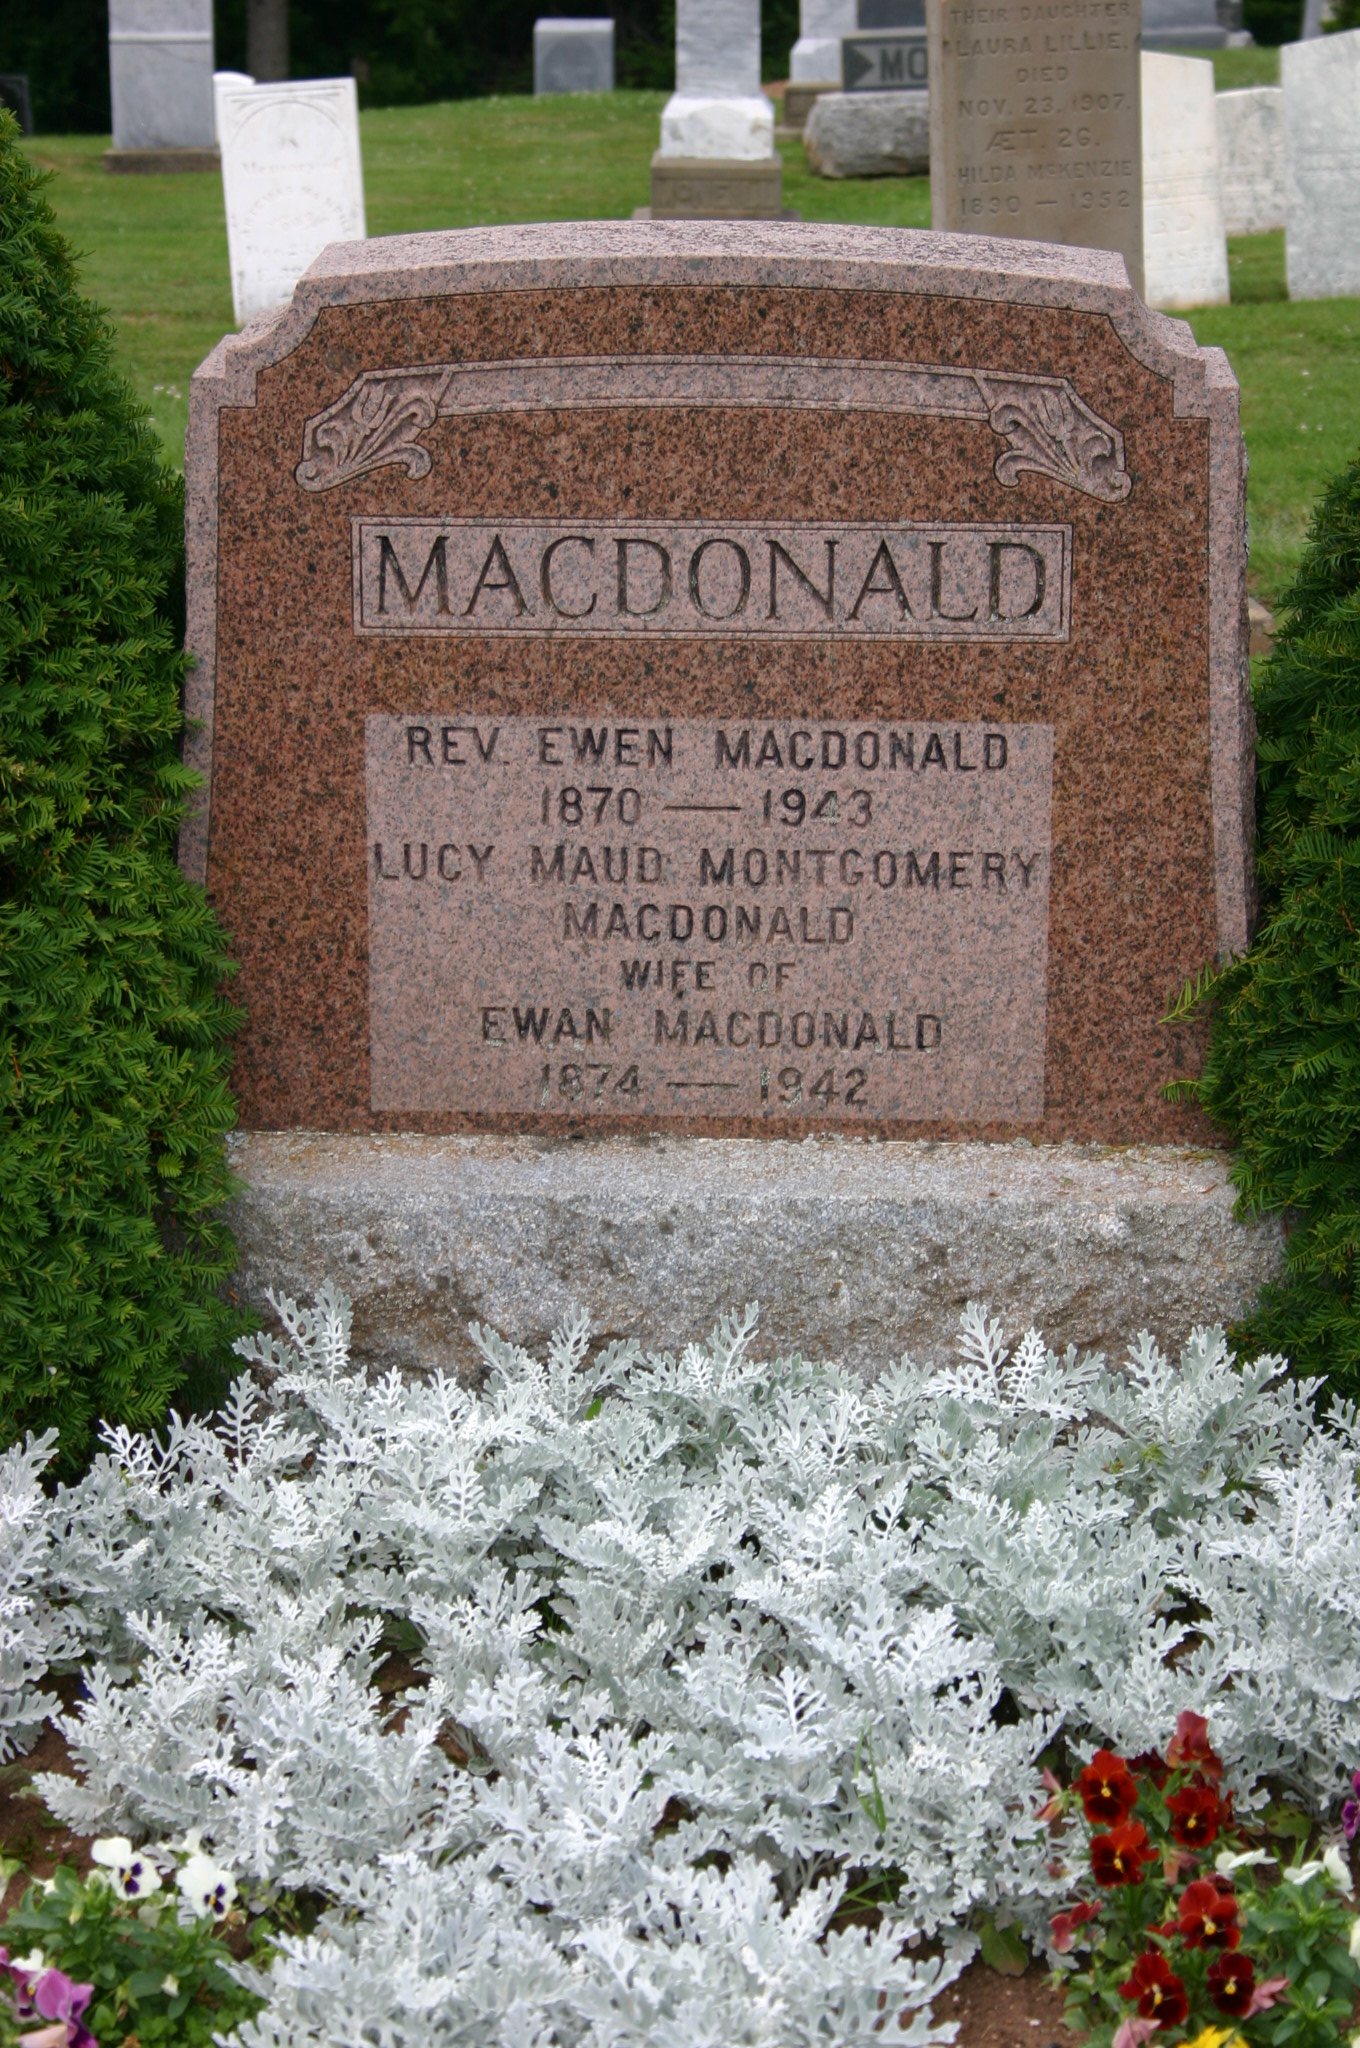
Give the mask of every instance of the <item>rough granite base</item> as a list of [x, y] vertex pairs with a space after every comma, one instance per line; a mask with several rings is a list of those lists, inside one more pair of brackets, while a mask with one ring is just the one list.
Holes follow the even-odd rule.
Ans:
[[799, 1143], [657, 1137], [612, 1140], [240, 1133], [230, 1141], [232, 1169], [247, 1185], [228, 1211], [239, 1254], [236, 1293], [262, 1307], [267, 1288], [307, 1300], [329, 1276], [354, 1300], [354, 1356], [365, 1365], [476, 1374], [468, 1324], [482, 1321], [535, 1349], [574, 1304], [585, 1308], [597, 1333], [672, 1348], [706, 1335], [722, 1312], [760, 1301], [762, 1350], [834, 1357], [871, 1376], [907, 1350], [921, 1358], [950, 1356], [966, 1301], [985, 1300], [1013, 1336], [1034, 1325], [1056, 1346], [1100, 1347], [1116, 1358], [1142, 1326], [1177, 1346], [1194, 1324], [1231, 1321], [1281, 1265], [1282, 1232], [1276, 1219], [1248, 1226], [1236, 1220], [1225, 1155], [1191, 1148], [809, 1140]]
[[929, 95], [924, 89], [896, 92], [822, 93], [808, 114], [802, 133], [809, 168], [817, 175], [829, 178], [924, 175], [930, 170]]

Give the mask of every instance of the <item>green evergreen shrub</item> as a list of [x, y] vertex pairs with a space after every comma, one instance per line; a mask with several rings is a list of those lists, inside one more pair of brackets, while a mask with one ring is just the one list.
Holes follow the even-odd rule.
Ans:
[[229, 1189], [222, 1135], [234, 1120], [225, 1043], [237, 1017], [219, 991], [230, 962], [208, 903], [176, 867], [174, 836], [193, 782], [181, 764], [182, 481], [163, 465], [156, 436], [115, 368], [107, 323], [77, 289], [75, 269], [10, 115], [0, 113], [0, 1446], [30, 1427], [58, 1426], [67, 1461], [81, 1457], [99, 1416], [144, 1425], [161, 1415], [190, 1358], [211, 1356], [233, 1332], [234, 1319], [219, 1291], [234, 1252], [213, 1212]]
[[1289, 1228], [1285, 1276], [1264, 1291], [1237, 1339], [1246, 1346], [1285, 1352], [1299, 1371], [1326, 1373], [1334, 1392], [1360, 1396], [1360, 463], [1359, 456], [1330, 484], [1316, 510], [1298, 577], [1283, 601], [1283, 627], [1256, 684], [1260, 924], [1247, 955], [1187, 989], [1175, 1009], [1181, 1016], [1211, 997], [1214, 1006], [1205, 1072], [1191, 1090], [1210, 1114], [1229, 1128], [1239, 1149], [1234, 1170], [1244, 1213], [1286, 1209]]

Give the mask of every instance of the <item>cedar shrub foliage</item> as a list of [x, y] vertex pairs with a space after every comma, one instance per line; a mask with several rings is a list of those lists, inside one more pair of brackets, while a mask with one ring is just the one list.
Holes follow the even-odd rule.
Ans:
[[238, 1018], [218, 990], [230, 962], [206, 898], [179, 873], [174, 838], [193, 780], [181, 765], [182, 482], [162, 464], [155, 434], [114, 367], [108, 325], [77, 289], [75, 271], [11, 115], [0, 113], [0, 1445], [31, 1427], [58, 1426], [67, 1462], [80, 1460], [98, 1416], [144, 1426], [161, 1415], [189, 1360], [223, 1351], [235, 1321], [218, 1289], [234, 1262], [230, 1238], [211, 1213], [229, 1190], [222, 1136], [233, 1120], [225, 1043]]
[[1184, 991], [1179, 1013], [1212, 996], [1215, 1005], [1205, 1072], [1192, 1089], [1208, 1112], [1231, 1129], [1239, 1149], [1234, 1171], [1244, 1211], [1290, 1210], [1284, 1277], [1265, 1291], [1237, 1335], [1242, 1344], [1285, 1352], [1299, 1371], [1326, 1373], [1334, 1393], [1360, 1396], [1360, 461], [1359, 456], [1329, 485], [1316, 511], [1298, 577], [1284, 600], [1284, 624], [1256, 686], [1261, 923], [1247, 955]]

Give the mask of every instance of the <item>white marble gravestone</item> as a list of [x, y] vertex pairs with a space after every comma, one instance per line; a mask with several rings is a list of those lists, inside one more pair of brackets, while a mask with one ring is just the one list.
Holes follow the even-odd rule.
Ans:
[[114, 150], [210, 149], [214, 140], [213, 105], [213, 0], [109, 0], [109, 50]]
[[232, 87], [251, 87], [256, 82], [250, 74], [231, 70], [223, 70], [212, 73], [214, 128], [214, 140], [220, 137], [221, 121], [219, 106], [220, 95], [223, 91]]
[[662, 111], [660, 157], [754, 162], [775, 157], [773, 105], [760, 91], [760, 0], [676, 0], [676, 90]]
[[353, 78], [262, 84], [227, 83], [224, 76], [216, 85], [216, 113], [221, 153], [234, 307], [238, 324], [289, 299], [300, 275], [329, 242], [362, 239], [366, 234], [356, 88]]
[[855, 0], [800, 0], [800, 36], [791, 49], [790, 78], [792, 83], [813, 83], [839, 87], [841, 75], [840, 38], [855, 31], [858, 25]]
[[541, 18], [533, 24], [534, 96], [608, 92], [614, 89], [614, 21], [609, 18]]
[[1141, 60], [1144, 263], [1144, 296], [1149, 305], [1167, 309], [1229, 302], [1226, 242], [1219, 179], [1218, 137], [1213, 68], [1211, 61], [1144, 51]]
[[1277, 229], [1285, 225], [1282, 88], [1257, 87], [1218, 93], [1216, 99], [1221, 194], [1225, 231], [1229, 235], [1246, 235]]
[[1282, 56], [1287, 282], [1291, 299], [1360, 295], [1360, 29], [1284, 46]]

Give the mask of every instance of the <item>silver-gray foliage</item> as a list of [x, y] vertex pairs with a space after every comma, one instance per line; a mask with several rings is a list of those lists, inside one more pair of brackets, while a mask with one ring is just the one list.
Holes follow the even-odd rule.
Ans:
[[55, 1430], [0, 1451], [0, 1765], [29, 1748], [59, 1701], [37, 1690], [63, 1631], [44, 1596], [51, 1562], [53, 1511], [39, 1478], [57, 1446]]
[[[1025, 1338], [1011, 1354], [983, 1310], [969, 1307], [954, 1365], [899, 1365], [869, 1387], [832, 1365], [752, 1357], [753, 1311], [673, 1358], [614, 1343], [591, 1357], [584, 1320], [560, 1331], [543, 1362], [484, 1331], [485, 1385], [365, 1378], [348, 1365], [348, 1304], [327, 1290], [311, 1312], [276, 1303], [288, 1336], [243, 1347], [257, 1368], [212, 1422], [175, 1423], [163, 1442], [110, 1430], [106, 1457], [58, 1503], [60, 1532], [45, 1590], [88, 1663], [88, 1699], [63, 1722], [86, 1783], [43, 1777], [43, 1796], [72, 1827], [158, 1835], [195, 1826], [237, 1870], [334, 1900], [313, 1937], [285, 1942], [249, 2043], [497, 2043], [506, 2048], [848, 2043], [880, 2038], [884, 2000], [914, 2016], [907, 2043], [948, 2039], [925, 2010], [958, 1965], [968, 1919], [986, 1911], [1035, 1927], [1052, 1901], [1035, 1758], [1054, 1733], [1140, 1749], [1164, 1740], [1182, 1706], [1205, 1711], [1243, 1797], [1267, 1772], [1326, 1805], [1360, 1754], [1355, 1413], [1314, 1420], [1310, 1394], [1269, 1358], [1236, 1368], [1219, 1331], [1196, 1332], [1175, 1364], [1142, 1336], [1121, 1372]], [[886, 1909], [879, 1931], [823, 1933], [849, 1885], [871, 1885]], [[375, 1682], [394, 1643], [411, 1661], [398, 1691]], [[943, 1966], [903, 1951], [904, 1939], [945, 1934]]]

